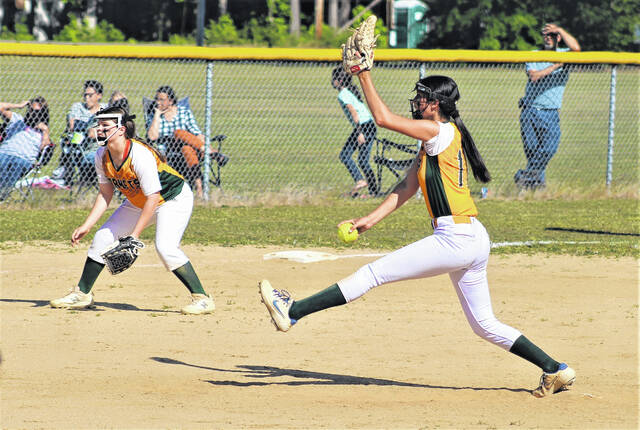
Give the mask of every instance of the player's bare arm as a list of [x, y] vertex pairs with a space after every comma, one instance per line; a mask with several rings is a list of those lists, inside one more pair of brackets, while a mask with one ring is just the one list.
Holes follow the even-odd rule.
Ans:
[[132, 237], [138, 238], [153, 216], [160, 200], [160, 193], [156, 192], [148, 196], [146, 201], [143, 207], [139, 218], [131, 234]]
[[379, 95], [373, 84], [369, 71], [363, 71], [357, 75], [360, 81], [361, 87], [364, 93], [369, 108], [377, 125], [384, 128], [398, 132], [413, 138], [426, 141], [436, 136], [439, 132], [439, 127], [437, 123], [433, 121], [423, 120], [414, 120], [394, 113], [388, 108]]
[[361, 218], [341, 222], [352, 222], [359, 233], [366, 231], [371, 228], [391, 213], [400, 207], [417, 192], [419, 185], [417, 179], [417, 173], [419, 162], [418, 158], [416, 158], [407, 172], [403, 180], [398, 183], [393, 190], [383, 201], [380, 205], [369, 214]]
[[72, 234], [71, 241], [74, 246], [85, 236], [98, 221], [107, 209], [113, 196], [114, 188], [111, 183], [101, 183], [99, 186], [99, 192], [92, 208], [89, 214], [81, 226], [75, 229]]

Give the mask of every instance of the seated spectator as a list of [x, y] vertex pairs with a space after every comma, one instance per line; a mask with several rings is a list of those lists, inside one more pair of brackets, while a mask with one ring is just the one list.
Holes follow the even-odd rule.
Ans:
[[[168, 163], [185, 177], [194, 187], [199, 198], [203, 198], [202, 181], [202, 174], [199, 164], [204, 152], [204, 136], [200, 130], [190, 109], [178, 103], [176, 94], [170, 86], [161, 86], [156, 93], [153, 115], [149, 115], [147, 126], [147, 138], [160, 147], [164, 145]], [[211, 147], [210, 154], [213, 160], [221, 165], [225, 165], [229, 158]]]
[[66, 185], [71, 185], [77, 167], [82, 180], [95, 175], [93, 166], [97, 146], [94, 129], [88, 128], [93, 116], [101, 109], [108, 106], [100, 102], [103, 94], [103, 86], [98, 80], [86, 80], [83, 86], [84, 90], [83, 95], [84, 102], [77, 102], [72, 105], [68, 114], [66, 128], [61, 143], [62, 152], [59, 163], [59, 167], [54, 171], [52, 176], [57, 179], [62, 179]]
[[117, 90], [112, 93], [108, 103], [108, 107], [120, 107], [124, 109], [128, 114], [130, 111], [128, 100], [124, 93]]
[[[31, 169], [36, 162], [39, 154], [46, 146], [51, 144], [48, 125], [49, 121], [49, 112], [46, 100], [39, 96], [29, 100], [16, 104], [0, 102], [0, 113], [8, 123], [5, 129], [5, 135], [0, 146], [0, 200], [4, 200], [9, 194], [16, 182]], [[28, 107], [24, 117], [12, 110], [23, 108]]]

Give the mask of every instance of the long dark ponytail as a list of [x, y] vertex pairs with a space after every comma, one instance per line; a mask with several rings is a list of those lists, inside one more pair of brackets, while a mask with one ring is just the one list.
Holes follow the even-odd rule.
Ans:
[[464, 124], [457, 109], [456, 104], [460, 97], [458, 87], [454, 80], [446, 76], [433, 75], [421, 79], [416, 85], [416, 90], [422, 95], [426, 97], [428, 101], [439, 101], [440, 114], [444, 119], [453, 121], [459, 130], [461, 134], [462, 145], [464, 153], [470, 165], [475, 179], [483, 183], [487, 183], [491, 180], [491, 176], [482, 158], [470, 133]]
[[137, 136], [135, 123], [133, 120], [135, 119], [135, 115], [130, 115], [126, 109], [118, 105], [113, 105], [99, 111], [96, 115], [107, 114], [119, 114], [122, 118], [122, 124], [125, 128], [125, 136], [129, 139], [134, 139], [144, 144], [160, 158], [164, 162], [166, 162], [166, 157], [153, 146], [147, 142], [144, 138]]

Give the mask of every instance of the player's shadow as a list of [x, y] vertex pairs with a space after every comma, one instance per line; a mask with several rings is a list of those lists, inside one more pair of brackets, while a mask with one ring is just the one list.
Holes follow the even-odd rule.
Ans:
[[32, 303], [34, 308], [35, 307], [44, 307], [49, 305], [49, 301], [47, 300], [42, 300], [20, 299], [6, 299], [2, 298], [4, 299], [0, 299], [0, 302], [15, 303]]
[[[99, 302], [95, 302], [91, 308], [85, 309], [77, 309], [73, 311], [103, 311], [107, 308], [119, 310], [133, 311], [157, 313], [181, 313], [177, 310], [161, 309], [155, 309], [139, 308], [134, 305], [123, 303]], [[49, 306], [50, 300], [20, 299], [6, 299], [2, 298], [0, 302], [15, 303], [33, 303], [33, 307], [44, 307]]]
[[[258, 365], [237, 365], [235, 369], [224, 369], [191, 364], [165, 357], [150, 357], [153, 360], [161, 363], [188, 366], [223, 373], [240, 374], [242, 378], [255, 379], [250, 381], [230, 380], [205, 380], [210, 384], [218, 386], [226, 386], [249, 387], [278, 385], [291, 386], [320, 385], [361, 385], [388, 386], [452, 390], [495, 391], [530, 392], [530, 390], [522, 388], [494, 387], [474, 387], [466, 386], [462, 387], [421, 384], [384, 379], [318, 372]], [[293, 380], [281, 381], [272, 380], [268, 378], [293, 378]]]
[[636, 233], [632, 233], [616, 232], [596, 230], [576, 229], [572, 228], [552, 227], [546, 227], [545, 230], [550, 231], [555, 231], [576, 233], [593, 234], [603, 235], [620, 236], [629, 236], [640, 237], [640, 234]]

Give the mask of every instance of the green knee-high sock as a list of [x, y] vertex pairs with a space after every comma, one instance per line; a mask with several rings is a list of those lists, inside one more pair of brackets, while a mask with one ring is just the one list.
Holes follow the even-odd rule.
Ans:
[[346, 304], [346, 300], [343, 295], [337, 284], [333, 284], [333, 285], [311, 296], [293, 303], [289, 311], [290, 318], [297, 320], [309, 314], [332, 307]]
[[530, 341], [523, 335], [522, 335], [516, 339], [509, 352], [527, 360], [540, 368], [547, 373], [553, 373], [558, 370], [560, 363], [554, 360], [537, 346]]
[[200, 281], [195, 271], [190, 262], [187, 262], [186, 264], [173, 271], [173, 272], [188, 289], [192, 294], [206, 294]]
[[90, 292], [95, 282], [105, 265], [101, 263], [95, 261], [87, 257], [83, 270], [80, 281], [78, 282], [78, 286], [81, 291], [86, 294]]

